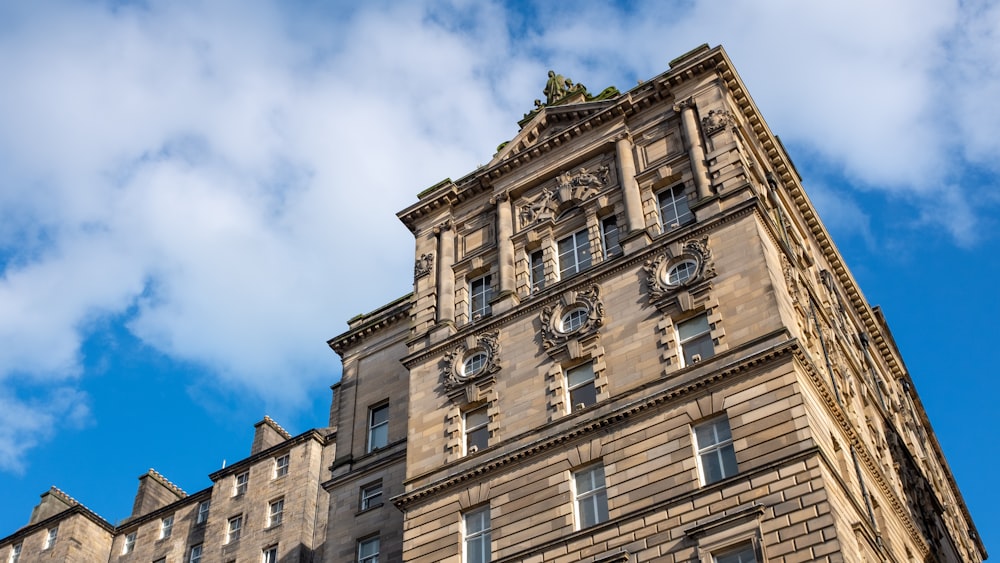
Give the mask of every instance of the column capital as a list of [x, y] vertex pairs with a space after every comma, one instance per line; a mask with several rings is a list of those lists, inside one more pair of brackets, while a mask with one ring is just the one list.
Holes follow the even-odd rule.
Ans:
[[690, 109], [691, 110], [696, 109], [696, 105], [693, 98], [690, 97], [683, 100], [677, 101], [673, 107], [674, 111], [679, 113], [684, 110]]
[[489, 201], [491, 205], [496, 205], [501, 202], [505, 202], [510, 200], [509, 190], [505, 190], [492, 195]]
[[438, 235], [445, 231], [451, 230], [453, 226], [452, 221], [449, 219], [433, 227], [432, 232], [436, 235]]

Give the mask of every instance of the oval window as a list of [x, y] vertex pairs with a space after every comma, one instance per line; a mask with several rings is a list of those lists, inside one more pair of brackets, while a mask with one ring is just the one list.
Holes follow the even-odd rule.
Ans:
[[561, 321], [560, 331], [564, 333], [568, 333], [576, 330], [582, 326], [586, 321], [588, 316], [588, 312], [586, 308], [578, 307], [569, 311], [562, 316]]
[[697, 272], [697, 263], [692, 260], [684, 260], [669, 269], [666, 276], [666, 281], [667, 285], [679, 285], [692, 278]]
[[471, 377], [479, 373], [485, 368], [487, 361], [487, 353], [479, 351], [475, 353], [464, 360], [462, 374], [465, 377]]

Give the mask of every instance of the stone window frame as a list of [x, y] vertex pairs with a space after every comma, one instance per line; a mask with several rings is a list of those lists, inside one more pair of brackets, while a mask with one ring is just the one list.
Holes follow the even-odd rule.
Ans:
[[210, 512], [211, 506], [211, 500], [209, 499], [200, 502], [197, 510], [195, 522], [196, 525], [204, 525], [208, 520]]
[[753, 546], [755, 558], [758, 563], [764, 563], [763, 536], [761, 529], [761, 519], [767, 508], [761, 504], [751, 503], [727, 511], [724, 515], [705, 519], [693, 526], [684, 530], [684, 535], [695, 543], [696, 563], [716, 563], [716, 556], [748, 543]]
[[188, 563], [201, 563], [204, 548], [203, 547], [203, 543], [199, 543], [191, 546], [189, 550], [187, 559]]
[[290, 467], [290, 452], [287, 452], [274, 458], [274, 464], [273, 479], [277, 479], [288, 475]]
[[249, 482], [249, 469], [235, 474], [234, 473], [233, 490], [232, 496], [235, 497], [243, 495], [247, 493]]
[[[607, 474], [603, 460], [599, 460], [570, 470], [570, 488], [573, 500], [574, 527], [577, 531], [594, 527], [610, 520], [610, 508], [608, 500], [608, 493]], [[598, 515], [595, 521], [585, 525], [583, 521], [581, 503], [596, 498], [598, 499], [603, 496], [604, 519], [600, 519]], [[577, 486], [578, 477], [600, 468], [603, 485], [580, 493]]]
[[[358, 539], [356, 548], [357, 560], [358, 563], [365, 563], [377, 561], [381, 551], [380, 538], [378, 534], [368, 536]], [[363, 557], [362, 552], [362, 548], [367, 545], [375, 545], [375, 551], [373, 554], [369, 554]]]
[[[486, 546], [485, 561], [490, 561], [492, 553], [492, 517], [490, 504], [486, 503], [461, 511], [461, 517], [460, 524], [462, 540], [462, 561], [470, 561], [468, 549], [471, 541], [478, 540], [485, 537], [486, 541]], [[479, 515], [485, 513], [485, 525], [483, 529], [477, 530], [470, 534], [469, 529], [469, 517]]]
[[[566, 347], [577, 346], [580, 342], [596, 336], [605, 319], [605, 310], [601, 296], [601, 287], [593, 282], [591, 285], [578, 289], [565, 291], [550, 305], [544, 306], [539, 318], [542, 347], [551, 357], [557, 357], [567, 352]], [[586, 319], [578, 326], [570, 330], [564, 330], [562, 323], [566, 314], [578, 309], [586, 310]]]
[[573, 414], [573, 409], [569, 402], [569, 393], [567, 375], [568, 370], [589, 362], [593, 366], [595, 392], [596, 398], [595, 405], [610, 399], [605, 351], [598, 338], [589, 338], [582, 345], [574, 339], [571, 346], [563, 347], [564, 354], [561, 361], [553, 364], [545, 371], [544, 378], [546, 382], [546, 409], [548, 422]]
[[[460, 263], [453, 266], [455, 281], [455, 322], [457, 326], [462, 326], [489, 318], [492, 314], [492, 309], [489, 305], [499, 292], [499, 283], [500, 275], [494, 250], [489, 257], [478, 255], [469, 260]], [[475, 318], [471, 308], [471, 286], [473, 282], [489, 277], [489, 296], [486, 310], [479, 318]]]
[[[694, 186], [682, 181], [679, 181], [658, 189], [654, 189], [653, 193], [657, 219], [661, 234], [666, 234], [681, 228], [695, 221], [695, 216], [690, 204], [697, 199], [690, 196], [694, 191]], [[663, 211], [663, 200], [665, 194], [670, 194], [671, 202], [676, 212], [677, 202], [682, 200], [686, 209], [686, 214], [676, 214], [677, 223], [672, 223], [668, 226], [664, 220]]]
[[[473, 444], [472, 449], [468, 445], [471, 433], [480, 430], [484, 430], [486, 435], [486, 442], [482, 450], [489, 447], [490, 426], [489, 407], [488, 403], [483, 402], [475, 405], [471, 405], [461, 411], [463, 456], [467, 456], [472, 455], [480, 451], [477, 445]], [[485, 416], [485, 422], [470, 427], [468, 418], [470, 414], [481, 410]]]
[[[705, 487], [723, 481], [740, 473], [735, 450], [735, 443], [728, 414], [723, 411], [690, 424], [691, 441], [695, 456], [700, 487]], [[723, 475], [719, 479], [708, 481], [705, 473], [703, 457], [710, 454], [718, 454], [721, 458], [727, 448], [732, 452], [731, 461], [736, 470], [730, 475]], [[698, 429], [714, 424], [723, 419], [729, 433], [729, 439], [705, 444], [701, 444], [698, 438]]]
[[377, 508], [384, 505], [384, 486], [382, 480], [378, 480], [359, 486], [359, 512], [363, 512]]
[[[389, 437], [388, 428], [390, 416], [390, 402], [386, 399], [370, 406], [367, 411], [366, 430], [366, 453], [371, 453], [388, 446], [389, 442]], [[375, 429], [385, 426], [385, 434], [384, 443], [375, 443], [374, 435]], [[384, 409], [386, 414], [385, 422], [375, 422], [375, 413]]]
[[[497, 443], [500, 435], [500, 415], [498, 396], [495, 389], [491, 386], [480, 391], [473, 401], [451, 401], [445, 417], [445, 451], [446, 463], [465, 458], [473, 454], [466, 452], [465, 439], [465, 413], [485, 406], [487, 411], [487, 427], [488, 442], [491, 447]], [[482, 453], [481, 449], [474, 454]]]
[[134, 549], [137, 535], [137, 531], [133, 531], [125, 535], [124, 541], [122, 546], [121, 555], [131, 554]]
[[227, 521], [225, 543], [227, 545], [232, 544], [240, 540], [242, 536], [242, 532], [244, 521], [244, 515], [242, 513], [229, 517]]
[[174, 522], [174, 515], [172, 514], [161, 519], [161, 524], [159, 534], [159, 539], [166, 539], [172, 536], [172, 530]]
[[[698, 310], [691, 314], [674, 318], [666, 314], [656, 325], [659, 332], [659, 344], [662, 351], [660, 358], [663, 368], [662, 377], [669, 377], [684, 369], [693, 369], [698, 363], [688, 366], [684, 365], [681, 345], [676, 325], [682, 322], [701, 315], [705, 315], [709, 324], [709, 333], [713, 343], [714, 353], [712, 357], [717, 357], [728, 348], [718, 304], [713, 297], [704, 303], [704, 309]], [[702, 363], [709, 359], [703, 358]]]
[[[283, 521], [285, 498], [286, 497], [282, 496], [268, 502], [267, 521], [267, 529], [281, 524]], [[279, 510], [275, 510], [276, 506]]]
[[275, 544], [262, 548], [262, 555], [261, 559], [262, 563], [278, 563], [278, 546], [279, 545]]
[[58, 536], [59, 525], [52, 527], [48, 528], [46, 538], [44, 545], [43, 550], [51, 549], [54, 545], [57, 540]]

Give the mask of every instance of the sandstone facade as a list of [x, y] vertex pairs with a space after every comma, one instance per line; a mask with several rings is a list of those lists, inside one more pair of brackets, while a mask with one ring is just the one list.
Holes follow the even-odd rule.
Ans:
[[[343, 379], [334, 386], [328, 426], [292, 437], [269, 419], [259, 422], [250, 457], [211, 475], [213, 487], [188, 496], [152, 470], [141, 478], [132, 517], [115, 527], [57, 493], [42, 501], [30, 525], [0, 541], [0, 558], [20, 545], [20, 561], [52, 560], [68, 528], [78, 551], [59, 560], [158, 561], [395, 561], [612, 562], [983, 561], [987, 556], [881, 312], [867, 303], [807, 197], [789, 157], [765, 124], [722, 48], [701, 47], [671, 62], [670, 69], [623, 94], [611, 89], [594, 96], [551, 72], [546, 102], [525, 116], [517, 137], [504, 145], [490, 163], [463, 178], [429, 187], [399, 217], [415, 236], [414, 292], [349, 322], [349, 330], [328, 342], [343, 360]], [[46, 548], [44, 535], [58, 523], [60, 536]]]

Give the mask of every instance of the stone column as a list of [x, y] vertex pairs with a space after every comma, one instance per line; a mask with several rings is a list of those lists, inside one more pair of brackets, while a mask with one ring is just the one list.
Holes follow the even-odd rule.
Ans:
[[623, 198], [627, 221], [625, 234], [645, 229], [645, 224], [639, 187], [635, 177], [636, 173], [635, 162], [633, 152], [633, 146], [629, 133], [623, 133], [616, 138], [616, 150], [622, 184]]
[[681, 114], [681, 123], [683, 132], [688, 144], [688, 152], [691, 163], [694, 179], [699, 200], [710, 196], [711, 192], [708, 180], [708, 173], [705, 161], [705, 154], [700, 131], [695, 114], [695, 102], [689, 98], [680, 102], [673, 109]]
[[502, 192], [491, 198], [491, 202], [497, 206], [498, 246], [499, 272], [499, 292], [503, 295], [514, 291], [514, 251], [512, 239], [513, 233], [512, 213], [510, 199], [507, 192]]
[[455, 253], [454, 248], [454, 233], [450, 221], [446, 221], [434, 228], [434, 233], [438, 238], [438, 255], [436, 288], [437, 298], [437, 315], [436, 322], [441, 323], [454, 323], [455, 311], [455, 294], [453, 265]]

